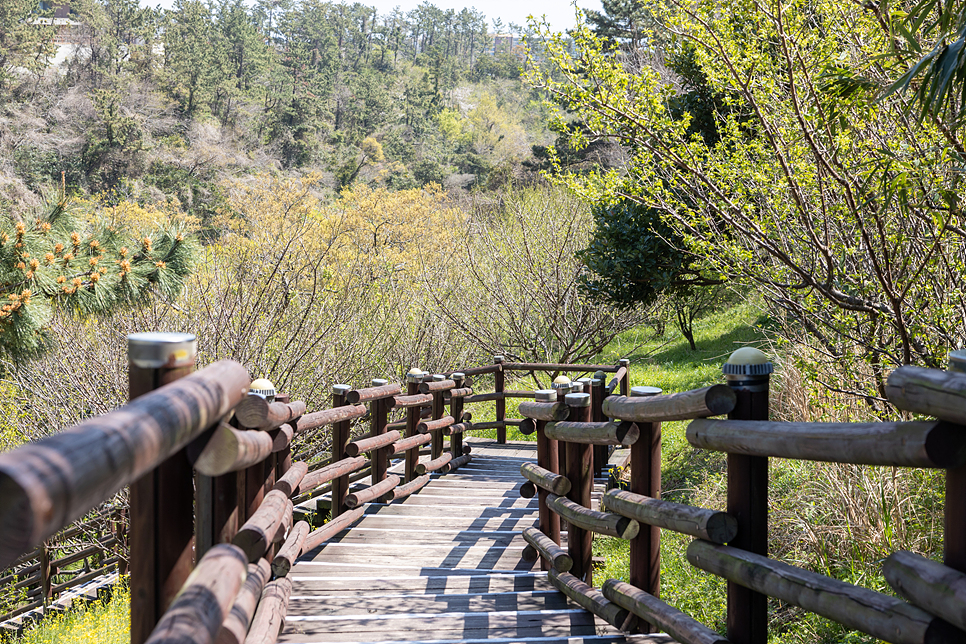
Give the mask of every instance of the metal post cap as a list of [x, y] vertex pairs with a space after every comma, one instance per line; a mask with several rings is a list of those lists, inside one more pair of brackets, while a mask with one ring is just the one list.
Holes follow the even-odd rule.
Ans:
[[774, 371], [774, 367], [765, 354], [758, 349], [753, 347], [743, 347], [733, 352], [726, 363], [723, 366], [722, 370], [725, 375], [742, 376], [767, 376]]
[[570, 382], [570, 387], [572, 392], [576, 393], [580, 393], [584, 391], [584, 383], [580, 381]]
[[948, 370], [959, 372], [966, 373], [966, 349], [958, 349], [960, 350], [950, 351], [948, 357]]
[[197, 354], [197, 340], [194, 334], [171, 332], [144, 332], [127, 335], [129, 362], [140, 368], [158, 368], [165, 367], [174, 368], [193, 365]]
[[571, 381], [566, 375], [561, 374], [556, 377], [551, 386], [555, 389], [570, 385]]
[[418, 383], [422, 381], [422, 376], [423, 372], [418, 368], [414, 367], [407, 372], [406, 377], [406, 383]]
[[547, 390], [538, 390], [534, 392], [534, 398], [536, 402], [556, 402], [557, 398], [557, 391], [552, 389]]
[[630, 397], [644, 397], [658, 395], [664, 392], [662, 388], [650, 386], [635, 386], [630, 388]]
[[388, 384], [388, 380], [386, 379], [378, 378], [374, 378], [371, 382], [371, 386], [376, 387], [383, 386]]
[[273, 403], [277, 393], [274, 384], [266, 378], [259, 378], [252, 382], [249, 387], [249, 394], [257, 395]]
[[565, 396], [565, 401], [568, 406], [573, 407], [586, 407], [590, 406], [591, 402], [590, 394], [586, 393], [570, 393]]
[[596, 371], [594, 374], [593, 379], [600, 382], [604, 382], [606, 379], [606, 375], [604, 371]]
[[336, 395], [340, 395], [345, 396], [351, 389], [350, 385], [345, 384], [334, 384], [331, 388], [331, 393]]
[[456, 380], [464, 380], [466, 375], [462, 372], [453, 372], [450, 376], [451, 379]]
[[502, 364], [505, 360], [503, 355], [494, 355], [493, 358], [493, 362], [497, 364]]
[[443, 374], [433, 374], [432, 377], [432, 381], [437, 382], [441, 382], [445, 380], [446, 380], [446, 376]]
[[618, 366], [627, 367], [629, 366], [629, 360], [630, 359], [624, 358], [618, 360]]

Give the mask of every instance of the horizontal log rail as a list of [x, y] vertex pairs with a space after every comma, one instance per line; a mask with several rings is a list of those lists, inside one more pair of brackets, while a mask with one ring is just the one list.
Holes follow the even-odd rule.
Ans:
[[696, 540], [688, 546], [687, 559], [692, 565], [750, 589], [781, 600], [833, 620], [849, 629], [860, 631], [895, 644], [924, 644], [928, 642], [943, 642], [964, 641], [966, 634], [943, 620], [899, 599], [840, 581], [732, 547]]
[[347, 444], [345, 450], [349, 457], [356, 457], [363, 453], [365, 453], [388, 446], [401, 439], [401, 435], [399, 431], [394, 430], [386, 433], [371, 437], [354, 441]]
[[953, 371], [944, 371], [911, 366], [903, 366], [893, 371], [888, 377], [886, 387], [886, 395], [891, 403], [901, 410], [928, 415], [943, 420], [961, 425], [966, 425], [966, 374]]
[[439, 470], [453, 459], [452, 453], [448, 452], [435, 459], [417, 463], [416, 468], [416, 474], [421, 475]]
[[474, 425], [469, 422], [462, 422], [456, 423], [442, 429], [443, 434], [449, 436], [457, 434], [461, 434], [475, 429]]
[[805, 460], [872, 465], [936, 468], [953, 468], [966, 464], [966, 427], [944, 422], [804, 423], [701, 419], [693, 421], [687, 429], [687, 439], [692, 446], [702, 449], [755, 456], [769, 456]]
[[456, 382], [451, 379], [445, 379], [447, 380], [423, 382], [419, 384], [419, 394], [430, 394], [450, 390], [456, 387]]
[[363, 504], [377, 499], [390, 492], [401, 483], [401, 479], [395, 475], [390, 475], [384, 480], [367, 488], [348, 494], [345, 499], [345, 505], [351, 509], [356, 508]]
[[599, 591], [568, 572], [564, 572], [551, 569], [548, 574], [549, 579], [554, 587], [581, 606], [617, 628], [628, 629], [632, 626], [631, 615], [629, 611], [610, 601]]
[[[264, 460], [274, 451], [274, 439], [268, 432], [254, 430], [239, 430], [222, 422], [214, 431], [193, 463], [195, 468], [199, 473], [212, 477], [244, 469]], [[189, 455], [193, 450], [189, 450]]]
[[627, 421], [617, 422], [591, 422], [559, 421], [546, 424], [545, 432], [548, 439], [572, 443], [598, 445], [619, 445], [630, 446], [637, 442], [640, 436], [640, 431], [636, 423]]
[[363, 405], [347, 405], [345, 406], [328, 409], [310, 413], [304, 415], [298, 419], [295, 429], [295, 434], [300, 434], [323, 426], [341, 422], [349, 421], [364, 417], [368, 412], [367, 408]]
[[433, 396], [430, 394], [416, 394], [412, 395], [398, 395], [393, 398], [394, 408], [424, 407], [430, 405], [433, 400]]
[[306, 475], [300, 483], [298, 494], [303, 494], [335, 479], [355, 472], [367, 466], [370, 462], [363, 456], [358, 457], [343, 459], [332, 464], [306, 474]]
[[639, 523], [635, 520], [613, 513], [596, 511], [580, 505], [566, 498], [550, 494], [547, 497], [547, 505], [562, 518], [568, 522], [585, 530], [604, 535], [629, 540], [636, 537], [640, 529]]
[[444, 474], [452, 472], [456, 470], [460, 467], [469, 463], [472, 459], [472, 455], [466, 450], [470, 450], [468, 445], [464, 447], [464, 452], [462, 456], [454, 458], [444, 465], [439, 471]]
[[410, 449], [424, 445], [431, 442], [433, 438], [432, 434], [426, 433], [428, 434], [419, 434], [403, 439], [399, 440], [393, 444], [393, 455], [403, 453]]
[[389, 494], [389, 500], [396, 501], [405, 498], [423, 488], [431, 481], [431, 474], [425, 474], [414, 479], [406, 484], [395, 487]]
[[542, 557], [548, 561], [553, 569], [559, 572], [568, 572], [573, 565], [573, 561], [569, 554], [537, 528], [533, 527], [528, 527], [523, 530], [523, 536], [525, 540], [538, 556]]
[[661, 500], [613, 488], [604, 494], [601, 501], [601, 507], [610, 511], [646, 524], [693, 536], [713, 543], [722, 544], [732, 541], [737, 534], [737, 520], [727, 513], [714, 511]]
[[560, 363], [503, 363], [503, 371], [543, 371], [556, 372], [560, 371], [571, 372], [591, 372], [602, 371], [606, 373], [613, 373], [618, 371], [620, 367], [615, 365], [576, 364]]
[[652, 423], [694, 419], [726, 414], [734, 409], [736, 401], [735, 392], [725, 384], [712, 386], [680, 393], [642, 397], [609, 396], [603, 402], [603, 414], [609, 417], [627, 421]]
[[357, 405], [360, 403], [373, 401], [396, 396], [401, 393], [401, 385], [395, 383], [347, 391], [346, 397], [347, 402], [351, 405]]
[[271, 577], [272, 572], [269, 562], [263, 558], [256, 563], [249, 563], [246, 581], [238, 593], [228, 615], [223, 622], [215, 639], [215, 644], [241, 644], [245, 642], [254, 613], [264, 587]]
[[557, 496], [564, 496], [569, 493], [571, 486], [570, 480], [566, 477], [550, 471], [533, 463], [525, 463], [520, 466], [521, 474], [529, 481], [543, 489]]
[[663, 602], [652, 595], [629, 584], [615, 579], [609, 579], [603, 584], [601, 591], [605, 598], [633, 614], [643, 621], [654, 625], [677, 641], [692, 644], [729, 644], [729, 640], [718, 633], [698, 622], [685, 613]]
[[422, 434], [429, 432], [433, 432], [441, 430], [455, 423], [457, 421], [451, 416], [443, 416], [442, 418], [420, 422], [417, 426], [417, 431]]
[[159, 465], [228, 413], [246, 395], [249, 382], [248, 371], [236, 362], [221, 361], [136, 399], [117, 410], [0, 455], [0, 522], [5, 530], [0, 544], [0, 568], [5, 568], [19, 556]]
[[286, 423], [291, 423], [305, 413], [306, 407], [304, 402], [298, 401], [290, 403], [274, 402], [269, 402], [261, 396], [249, 393], [236, 407], [234, 412], [239, 424], [243, 427], [252, 429], [269, 430]]
[[461, 388], [457, 388], [451, 389], [446, 392], [446, 397], [449, 401], [454, 398], [465, 398], [473, 395], [473, 389], [470, 387], [463, 387]]
[[569, 416], [569, 409], [563, 402], [542, 402], [528, 401], [520, 403], [518, 408], [521, 415], [528, 419], [543, 421], [561, 421], [566, 420]]
[[942, 618], [962, 630], [966, 632], [966, 574], [912, 552], [900, 551], [890, 555], [883, 564], [883, 575], [891, 587], [903, 598], [932, 614]]

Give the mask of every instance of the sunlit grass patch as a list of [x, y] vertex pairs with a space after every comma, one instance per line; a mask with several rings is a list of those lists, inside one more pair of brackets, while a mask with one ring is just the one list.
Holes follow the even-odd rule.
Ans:
[[7, 640], [15, 644], [127, 644], [130, 640], [130, 592], [126, 578], [121, 582], [115, 585], [109, 599], [88, 603], [77, 601], [71, 609], [61, 614], [53, 614], [43, 619], [34, 627], [24, 631], [21, 636]]

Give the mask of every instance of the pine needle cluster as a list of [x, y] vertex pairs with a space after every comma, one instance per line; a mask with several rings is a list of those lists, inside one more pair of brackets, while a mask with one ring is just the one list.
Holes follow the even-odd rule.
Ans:
[[108, 222], [88, 223], [74, 216], [68, 198], [60, 198], [22, 219], [9, 218], [0, 224], [0, 351], [18, 361], [37, 356], [50, 348], [52, 339], [47, 328], [56, 306], [77, 316], [105, 313], [118, 308], [144, 305], [154, 295], [172, 299], [179, 293], [192, 267], [196, 244], [182, 228], [160, 226], [150, 232], [124, 230]]

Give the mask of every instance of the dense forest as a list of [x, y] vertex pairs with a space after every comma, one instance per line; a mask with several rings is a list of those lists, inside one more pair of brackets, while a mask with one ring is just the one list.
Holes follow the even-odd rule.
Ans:
[[318, 1], [209, 2], [179, 0], [170, 11], [140, 7], [136, 0], [72, 0], [67, 26], [53, 25], [33, 0], [12, 0], [0, 12], [0, 200], [13, 205], [33, 201], [29, 195], [63, 182], [68, 190], [86, 194], [110, 194], [144, 203], [176, 198], [182, 208], [206, 221], [225, 202], [217, 182], [229, 175], [268, 171], [325, 173], [324, 186], [335, 189], [360, 181], [396, 190], [418, 187], [434, 182], [449, 187], [492, 187], [527, 178], [532, 145], [546, 144], [544, 111], [533, 93], [520, 84], [522, 27], [491, 20], [476, 10], [441, 10], [427, 1], [414, 10], [380, 15], [370, 6]]

